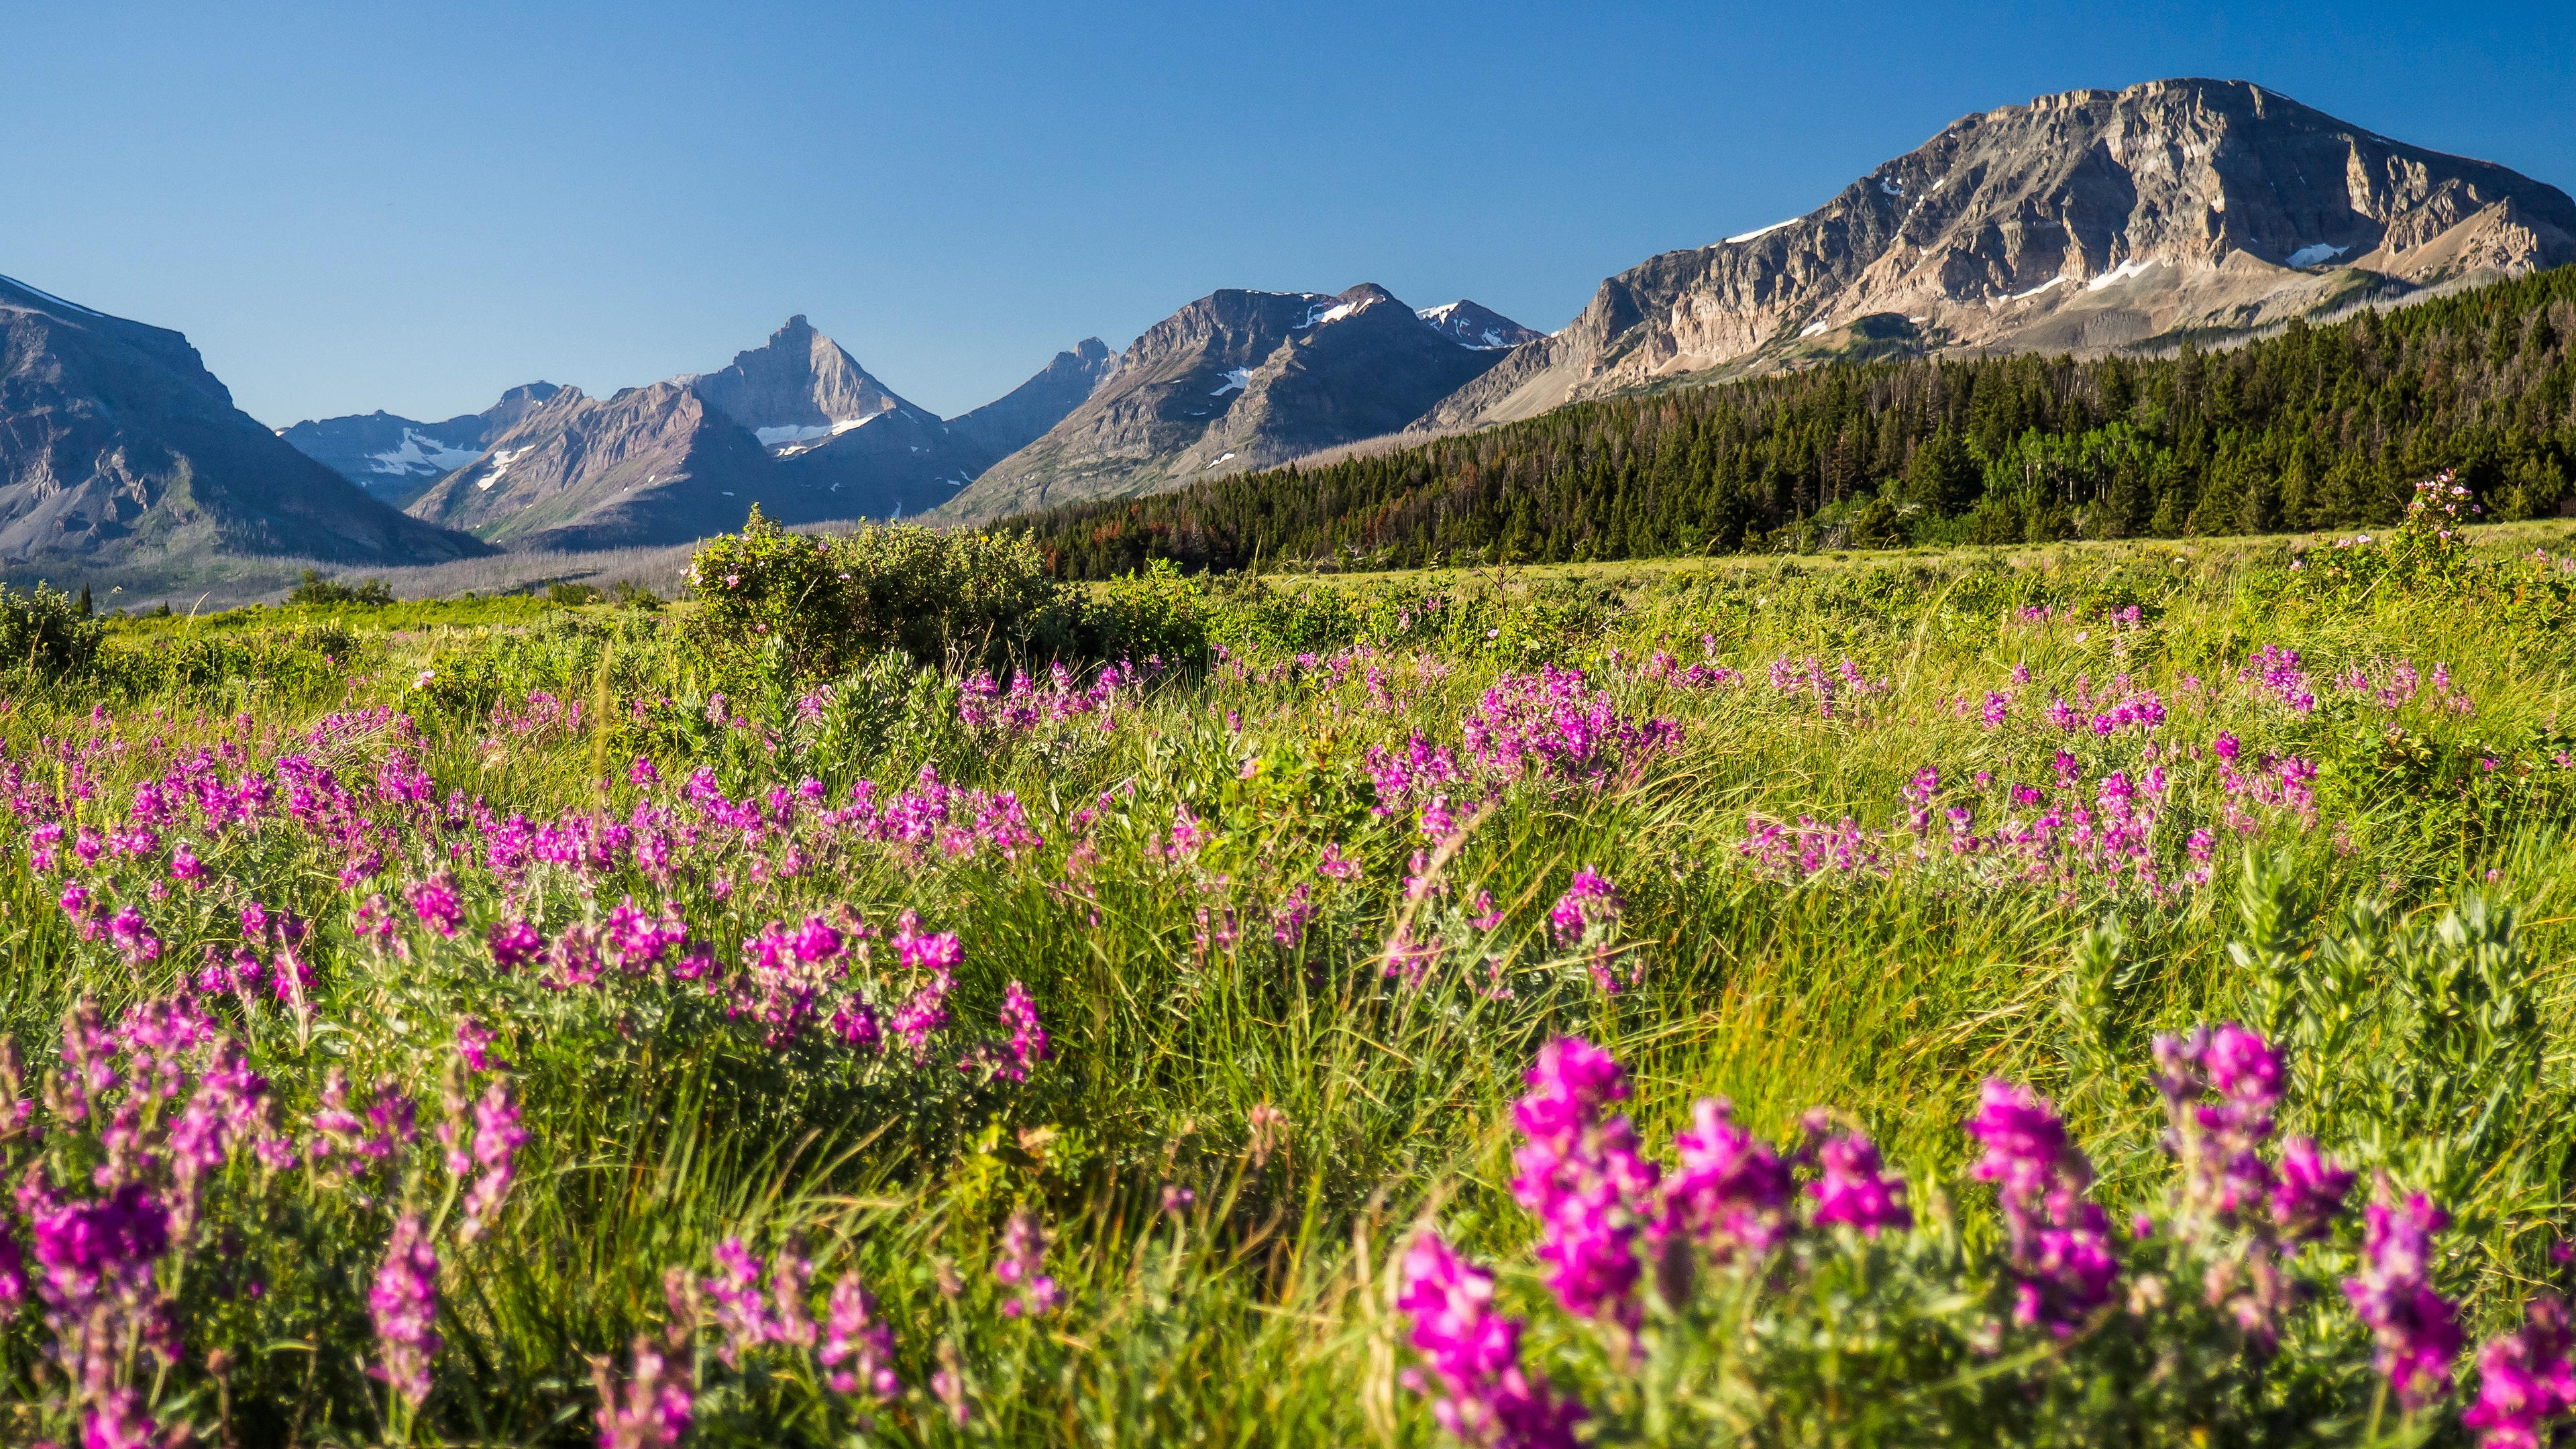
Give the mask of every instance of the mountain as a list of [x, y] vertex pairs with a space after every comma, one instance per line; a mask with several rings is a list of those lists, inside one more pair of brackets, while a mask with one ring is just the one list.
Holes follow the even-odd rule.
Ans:
[[15, 572], [100, 569], [140, 574], [196, 568], [213, 555], [303, 557], [343, 564], [428, 563], [489, 552], [484, 544], [402, 515], [300, 452], [242, 411], [182, 334], [100, 313], [0, 277], [0, 566]]
[[1362, 284], [1338, 295], [1224, 290], [1197, 300], [1149, 330], [1121, 354], [1086, 399], [1038, 439], [993, 465], [941, 511], [944, 518], [981, 519], [1062, 501], [1153, 492], [1208, 474], [1262, 466], [1321, 448], [1397, 430], [1508, 354], [1461, 345], [1376, 284]]
[[496, 438], [564, 390], [550, 383], [538, 382], [508, 389], [491, 409], [431, 423], [382, 412], [299, 422], [279, 433], [290, 446], [331, 468], [375, 496], [398, 507], [409, 502], [433, 480], [478, 458]]
[[1036, 440], [1087, 400], [1114, 365], [1117, 357], [1096, 337], [1083, 340], [1072, 350], [1058, 353], [1043, 370], [1003, 397], [948, 421], [948, 428], [997, 461]]
[[896, 395], [800, 314], [719, 371], [628, 389], [601, 400], [566, 387], [521, 416], [411, 502], [410, 513], [511, 547], [585, 549], [682, 542], [739, 527], [752, 503], [782, 523], [916, 515], [947, 502], [992, 462], [1032, 440], [1085, 397], [1109, 354], [1096, 338], [1063, 355], [1007, 396], [950, 423]]
[[2183, 335], [2234, 332], [2367, 299], [2527, 272], [2576, 259], [2576, 203], [2559, 190], [2491, 164], [2403, 145], [2246, 82], [2182, 79], [2056, 95], [1960, 119], [1917, 149], [1859, 178], [1817, 211], [1693, 250], [1665, 253], [1604, 281], [1586, 311], [1562, 333], [1526, 344], [1419, 420], [1423, 430], [1452, 430], [1531, 416], [1570, 401], [1693, 372], [1747, 370], [1812, 358], [1983, 348], [2094, 352]]
[[1540, 339], [1546, 335], [1511, 320], [1471, 300], [1462, 300], [1420, 310], [1417, 315], [1451, 341], [1479, 350], [1506, 349]]

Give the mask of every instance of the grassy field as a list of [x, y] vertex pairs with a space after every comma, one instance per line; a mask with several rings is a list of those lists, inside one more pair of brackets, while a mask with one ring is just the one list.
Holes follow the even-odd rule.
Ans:
[[[13, 830], [0, 870], [15, 1127], [0, 1121], [12, 1181], [5, 1441], [136, 1442], [176, 1424], [223, 1443], [1859, 1443], [2447, 1442], [2499, 1375], [2474, 1359], [2558, 1274], [2571, 1113], [2569, 640], [2565, 524], [2480, 530], [2476, 559], [2333, 591], [2291, 575], [2277, 538], [1173, 584], [1157, 661], [993, 684], [962, 663], [879, 657], [837, 680], [793, 679], [707, 647], [686, 604], [649, 612], [504, 600], [118, 621], [87, 673], [12, 683], [0, 728]], [[2261, 1032], [2280, 1063], [2279, 1102], [2184, 1046], [2213, 1106], [2169, 1118], [2150, 1043], [2228, 1020]], [[2268, 1213], [2295, 1137], [2358, 1175], [2315, 1222]], [[1994, 1080], [2046, 1097], [2081, 1157], [2003, 1143]], [[2452, 1218], [2411, 1261], [2363, 1209], [2423, 1192]], [[1622, 1096], [1568, 1054], [1566, 1037], [1615, 1057]]]

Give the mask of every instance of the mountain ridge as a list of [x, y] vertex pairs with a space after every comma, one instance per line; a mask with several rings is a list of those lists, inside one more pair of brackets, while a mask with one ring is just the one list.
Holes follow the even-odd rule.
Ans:
[[1562, 333], [1522, 345], [1480, 379], [1417, 418], [1413, 431], [1452, 431], [1533, 416], [1565, 402], [1682, 374], [1789, 361], [1812, 339], [1867, 324], [1927, 352], [1956, 346], [2094, 352], [2192, 329], [2243, 330], [2311, 312], [2380, 282], [2408, 288], [2526, 272], [2576, 258], [2576, 203], [2556, 189], [2490, 163], [2397, 143], [2248, 82], [2182, 78], [2108, 90], [2074, 90], [1959, 118], [1921, 146], [1862, 175], [1813, 212], [1698, 248], [1662, 253], [1604, 281], [1583, 313]]
[[294, 556], [351, 565], [428, 561], [488, 553], [484, 544], [405, 516], [295, 449], [241, 410], [182, 333], [102, 313], [8, 278], [0, 278], [0, 568], [143, 573], [191, 568], [221, 557]]
[[[1202, 475], [1263, 466], [1319, 448], [1397, 429], [1507, 355], [1498, 349], [1465, 347], [1375, 283], [1362, 283], [1337, 294], [1224, 289], [1194, 300], [1140, 335], [1103, 374], [1091, 394], [1042, 436], [997, 462], [938, 512], [941, 519], [972, 521], [1054, 501], [1155, 491]], [[1477, 308], [1501, 327], [1519, 325]]]

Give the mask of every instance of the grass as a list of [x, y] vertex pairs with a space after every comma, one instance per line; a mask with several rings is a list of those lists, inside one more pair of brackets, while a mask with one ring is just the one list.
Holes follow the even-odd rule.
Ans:
[[[114, 825], [138, 784], [207, 747], [227, 777], [304, 753], [356, 790], [384, 859], [344, 886], [349, 851], [314, 828], [166, 829], [159, 853], [76, 871], [144, 911], [166, 948], [140, 969], [74, 930], [19, 842], [0, 865], [1, 1011], [28, 1060], [43, 1061], [77, 996], [121, 1009], [240, 943], [239, 905], [255, 899], [314, 921], [310, 1010], [226, 997], [213, 1008], [300, 1122], [333, 1068], [410, 1091], [432, 1124], [456, 1016], [497, 1025], [531, 1134], [509, 1208], [489, 1237], [443, 1243], [438, 1389], [413, 1419], [368, 1378], [367, 1285], [400, 1206], [434, 1207], [446, 1182], [427, 1137], [371, 1195], [233, 1166], [212, 1213], [264, 1295], [186, 1296], [188, 1350], [154, 1412], [245, 1443], [587, 1441], [592, 1355], [619, 1364], [666, 1321], [665, 1267], [707, 1271], [719, 1240], [802, 1245], [822, 1281], [859, 1273], [894, 1328], [902, 1397], [874, 1414], [873, 1442], [1429, 1444], [1441, 1435], [1398, 1375], [1412, 1361], [1391, 1297], [1401, 1244], [1429, 1224], [1504, 1270], [1504, 1302], [1534, 1316], [1530, 1360], [1605, 1407], [1625, 1392], [1581, 1325], [1552, 1314], [1525, 1255], [1534, 1225], [1511, 1201], [1511, 1104], [1540, 1045], [1569, 1032], [1613, 1048], [1636, 1086], [1625, 1108], [1657, 1151], [1707, 1095], [1774, 1140], [1821, 1102], [1868, 1128], [1925, 1212], [1992, 1250], [1990, 1193], [1964, 1179], [1979, 1081], [2003, 1074], [2060, 1097], [2122, 1215], [2165, 1192], [2146, 1038], [2254, 1009], [2236, 889], [2245, 854], [2285, 860], [2326, 913], [2367, 895], [2425, 926], [2473, 890], [2519, 903], [2542, 1044], [2570, 1028], [2568, 794], [2552, 755], [2576, 657], [2558, 621], [2476, 593], [2298, 605], [2262, 591], [2279, 539], [1291, 579], [1271, 589], [1377, 653], [1283, 673], [1279, 608], [1213, 585], [1205, 608], [1231, 659], [1171, 672], [1098, 717], [1000, 734], [959, 724], [955, 681], [881, 663], [808, 701], [693, 652], [685, 604], [649, 616], [517, 598], [119, 622], [111, 646], [136, 653], [214, 635], [242, 645], [197, 673], [15, 686], [0, 731], [21, 795], [60, 801], [72, 825]], [[2097, 874], [2033, 884], [1943, 866], [1786, 880], [1743, 856], [1748, 816], [1890, 827], [1917, 772], [2039, 781], [2060, 749], [2099, 772], [2137, 769], [2143, 739], [2208, 750], [2219, 731], [2321, 764], [2313, 825], [2274, 810], [2250, 836], [2222, 832], [2213, 880], [2158, 897]], [[627, 897], [671, 904], [730, 970], [765, 922], [851, 908], [887, 981], [901, 912], [962, 941], [950, 1036], [921, 1064], [838, 1049], [818, 1032], [780, 1048], [702, 993], [644, 977], [564, 990], [494, 967], [483, 928], [524, 917], [555, 938]], [[672, 802], [626, 773], [642, 755], [671, 783], [703, 764], [736, 800], [813, 774], [839, 799], [862, 776], [892, 794], [930, 767], [955, 786], [1014, 794], [1044, 845], [1004, 858], [786, 835], [800, 858], [711, 829], [670, 874], [538, 864], [508, 879], [480, 863], [497, 825]], [[1450, 745], [1502, 669], [1583, 666], [1628, 719], [1674, 719], [1679, 741], [1602, 779], [1504, 790], [1413, 902], [1414, 815], [1376, 813], [1367, 752], [1420, 733]], [[2443, 1274], [2483, 1328], [2507, 1324], [2561, 1215], [2571, 1062], [2549, 1045], [2505, 1132], [2443, 1181], [2471, 1182]], [[790, 1360], [737, 1375], [699, 1349], [698, 1435], [713, 1442], [825, 1442], [858, 1431]], [[2298, 649], [2309, 673], [2445, 664], [2470, 708], [2267, 705], [2231, 682], [2260, 644]], [[2392, 1005], [2345, 1060], [2306, 1064], [2285, 1116], [2355, 1162], [2426, 1180], [2427, 1160], [2309, 1105], [2411, 1049]], [[2090, 1022], [2119, 1055], [2120, 1083], [2090, 1079], [2066, 1007], [2076, 938], [2107, 915], [2126, 933], [2110, 1016]], [[1609, 995], [1545, 918], [1578, 868], [1609, 875], [1627, 901], [1607, 948], [1636, 984]], [[1034, 997], [1055, 1049], [1024, 1084], [974, 1080], [953, 1058], [986, 1044], [1007, 981]], [[2170, 705], [2161, 734], [2097, 737], [2048, 725], [2044, 702], [2121, 676]], [[1065, 1306], [1044, 1319], [1003, 1315], [997, 1238], [1015, 1212], [1045, 1226]], [[46, 1414], [73, 1412], [35, 1313], [5, 1332], [13, 1381]], [[1812, 656], [1888, 684], [1824, 714], [1765, 670]], [[406, 814], [370, 793], [395, 754], [490, 815]], [[448, 940], [411, 920], [401, 890], [445, 865], [464, 890], [468, 930]], [[2160, 866], [2179, 882], [2184, 831], [2226, 808], [2207, 758], [2185, 770]], [[1653, 682], [1638, 667], [1657, 648], [1696, 661], [1704, 639], [1744, 685], [1691, 691]], [[1440, 926], [1452, 949], [1419, 989], [1385, 973], [1389, 936]], [[184, 836], [214, 873], [160, 901], [143, 889]], [[2480, 535], [2497, 557], [2565, 540], [2564, 525], [2509, 525]], [[320, 722], [378, 706], [411, 712], [419, 735]], [[1278, 910], [1302, 886], [1316, 914], [1296, 945], [1272, 939]], [[2022, 693], [2001, 730], [1959, 705], [2003, 688]], [[363, 933], [366, 897], [384, 892], [399, 929], [379, 943]], [[486, 679], [492, 699], [417, 687], [420, 672]], [[580, 723], [533, 719], [529, 690], [586, 706]], [[2138, 598], [2145, 622], [2113, 627], [2087, 599]], [[930, 1385], [948, 1364], [971, 1417], [959, 1427]], [[1360, 861], [1357, 882], [1317, 873], [1327, 843]], [[711, 693], [727, 684], [740, 725], [708, 725]], [[2348, 1324], [2308, 1334], [2358, 1362]], [[2187, 675], [2232, 691], [2188, 707]], [[1770, 1426], [1748, 1442], [1836, 1436]], [[1184, 810], [1209, 839], [1174, 849]], [[1483, 891], [1500, 923], [1462, 925]]]

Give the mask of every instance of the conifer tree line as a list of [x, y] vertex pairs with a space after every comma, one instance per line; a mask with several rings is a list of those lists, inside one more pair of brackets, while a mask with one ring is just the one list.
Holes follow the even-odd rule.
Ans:
[[1061, 578], [1106, 578], [1163, 557], [1195, 569], [1336, 563], [1345, 567], [1601, 560], [1787, 549], [2218, 535], [2394, 523], [2416, 480], [2450, 468], [2492, 519], [2552, 515], [2576, 493], [2576, 266], [2316, 326], [2303, 322], [2229, 350], [2081, 361], [2033, 355], [1852, 364], [1577, 403], [1525, 422], [1381, 454], [1201, 482], [1173, 493], [1062, 506], [1005, 521], [1033, 532]]

